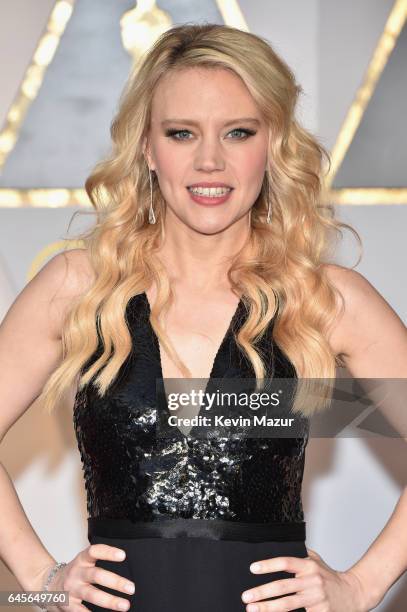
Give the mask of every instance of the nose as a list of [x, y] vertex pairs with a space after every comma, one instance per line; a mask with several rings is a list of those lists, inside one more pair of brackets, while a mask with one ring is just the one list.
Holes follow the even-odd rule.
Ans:
[[211, 171], [216, 170], [224, 170], [225, 166], [225, 161], [222, 153], [221, 146], [215, 137], [213, 138], [203, 138], [194, 153], [194, 169], [197, 170]]

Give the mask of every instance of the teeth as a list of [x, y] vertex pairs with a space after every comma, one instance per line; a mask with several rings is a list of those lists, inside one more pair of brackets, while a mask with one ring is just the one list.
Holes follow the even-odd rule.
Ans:
[[230, 188], [217, 187], [215, 188], [193, 187], [188, 187], [189, 191], [196, 194], [201, 195], [212, 197], [218, 197], [227, 193], [232, 189]]

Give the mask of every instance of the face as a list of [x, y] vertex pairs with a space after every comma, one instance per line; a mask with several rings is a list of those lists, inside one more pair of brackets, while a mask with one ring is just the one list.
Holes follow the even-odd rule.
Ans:
[[[260, 192], [266, 168], [267, 156], [268, 130], [252, 97], [242, 80], [232, 72], [222, 69], [188, 68], [178, 72], [169, 73], [158, 84], [153, 99], [148, 143], [145, 153], [150, 169], [156, 172], [159, 185], [167, 206], [167, 223], [175, 217], [193, 230], [207, 234], [217, 233], [238, 222], [247, 224], [249, 212]], [[213, 197], [213, 190], [218, 183], [232, 189], [224, 195]], [[211, 191], [195, 195], [188, 189], [192, 185], [196, 188], [212, 185]]]

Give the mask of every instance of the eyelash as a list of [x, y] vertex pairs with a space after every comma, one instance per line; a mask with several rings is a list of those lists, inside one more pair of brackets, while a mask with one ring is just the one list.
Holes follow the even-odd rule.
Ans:
[[[190, 139], [184, 138], [176, 138], [175, 135], [186, 132], [192, 133], [188, 130], [184, 129], [179, 130], [175, 129], [169, 129], [165, 131], [165, 135], [174, 139], [179, 141], [188, 140]], [[236, 140], [246, 140], [247, 138], [256, 134], [256, 131], [250, 129], [242, 128], [235, 128], [229, 132], [229, 133], [238, 131], [243, 132], [246, 134], [246, 138], [239, 138]]]

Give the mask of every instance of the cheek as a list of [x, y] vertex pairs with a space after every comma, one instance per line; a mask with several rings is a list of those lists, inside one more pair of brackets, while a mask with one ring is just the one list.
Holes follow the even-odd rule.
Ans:
[[239, 176], [238, 182], [242, 190], [242, 195], [249, 201], [254, 202], [257, 198], [261, 190], [263, 184], [266, 167], [266, 159], [258, 158], [256, 159], [252, 158], [246, 161], [246, 163], [239, 172], [238, 176]]
[[188, 165], [190, 161], [187, 156], [178, 153], [172, 149], [168, 151], [162, 151], [160, 155], [156, 155], [156, 159], [157, 171], [160, 176], [160, 185], [167, 190], [173, 190], [179, 188], [183, 183], [184, 177], [188, 177]]
[[261, 183], [263, 180], [267, 162], [267, 152], [263, 144], [258, 145], [249, 147], [243, 151], [243, 150], [235, 157], [234, 161], [236, 176], [239, 177], [239, 182], [242, 184], [250, 185], [251, 186], [254, 181], [255, 186], [259, 182]]
[[171, 180], [175, 176], [177, 167], [177, 161], [176, 156], [171, 155], [164, 153], [164, 154], [156, 156], [157, 171], [161, 177], [166, 180]]

